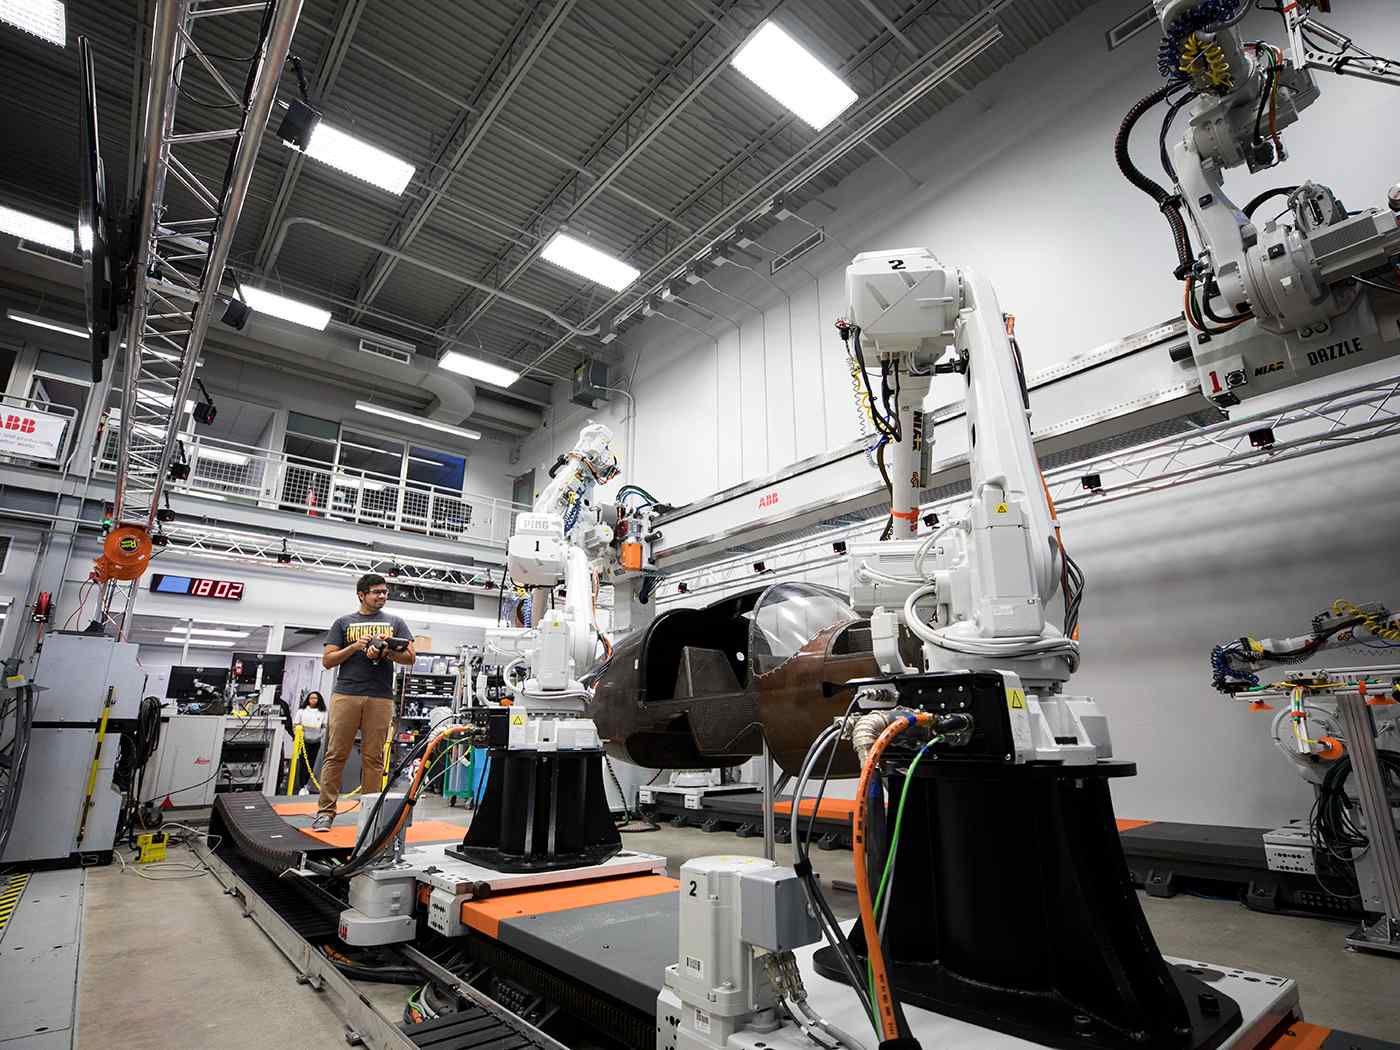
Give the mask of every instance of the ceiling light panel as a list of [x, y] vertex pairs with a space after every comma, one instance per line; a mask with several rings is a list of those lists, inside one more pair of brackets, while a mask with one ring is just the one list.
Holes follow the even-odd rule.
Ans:
[[741, 74], [815, 130], [824, 128], [857, 99], [856, 93], [831, 70], [771, 20], [763, 24], [737, 52], [732, 63]]
[[80, 338], [87, 338], [89, 334], [86, 329], [76, 326], [50, 320], [37, 315], [11, 309], [7, 309], [6, 315], [10, 320], [20, 323], [61, 333], [67, 335]]
[[520, 372], [456, 351], [446, 351], [438, 360], [438, 367], [500, 387], [509, 387], [520, 378]]
[[556, 233], [540, 254], [545, 260], [573, 273], [617, 291], [623, 291], [641, 275], [638, 269], [576, 238], [564, 233]]
[[55, 0], [0, 0], [0, 22], [8, 24], [61, 48], [66, 45], [66, 12], [64, 4]]
[[319, 121], [313, 131], [304, 155], [396, 195], [402, 195], [415, 173], [415, 167], [403, 160], [323, 121]]
[[389, 418], [410, 425], [435, 430], [470, 440], [478, 440], [482, 437], [480, 432], [401, 412], [366, 401], [357, 401], [355, 407], [357, 411]]
[[317, 330], [324, 330], [330, 321], [331, 312], [263, 289], [244, 285], [241, 290], [245, 301], [254, 311]]
[[[30, 243], [42, 245], [61, 251], [71, 253], [75, 251], [75, 233], [72, 227], [46, 220], [0, 204], [0, 231]], [[4, 0], [0, 0], [0, 10], [3, 10]]]

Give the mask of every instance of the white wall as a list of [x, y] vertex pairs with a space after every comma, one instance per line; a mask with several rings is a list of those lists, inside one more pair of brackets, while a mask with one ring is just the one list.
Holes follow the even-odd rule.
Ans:
[[[1138, 0], [1107, 0], [894, 146], [889, 153], [924, 182], [917, 188], [875, 160], [805, 212], [837, 241], [779, 276], [783, 294], [753, 279], [740, 285], [723, 269], [711, 279], [763, 307], [761, 315], [701, 289], [696, 301], [734, 317], [739, 326], [714, 324], [709, 338], [656, 318], [625, 336], [639, 409], [634, 449], [627, 450], [622, 399], [593, 415], [617, 430], [626, 476], [669, 502], [686, 502], [845, 443], [857, 435], [857, 414], [832, 320], [844, 311], [844, 266], [858, 250], [927, 245], [949, 262], [981, 269], [996, 283], [1004, 309], [1015, 313], [1029, 371], [1035, 371], [1180, 313], [1170, 233], [1153, 203], [1121, 178], [1112, 156], [1113, 137], [1129, 105], [1158, 86], [1155, 33], [1145, 33], [1115, 52], [1105, 52], [1103, 31], [1142, 5]], [[1065, 516], [1065, 541], [1087, 574], [1082, 668], [1071, 688], [1098, 698], [1111, 717], [1117, 754], [1138, 761], [1139, 776], [1114, 786], [1118, 810], [1124, 816], [1269, 826], [1306, 813], [1310, 794], [1268, 741], [1268, 719], [1233, 706], [1209, 688], [1208, 654], [1213, 643], [1242, 634], [1296, 633], [1337, 596], [1400, 604], [1400, 561], [1392, 553], [1400, 488], [1394, 448], [1383, 442]], [[1262, 189], [1310, 178], [1331, 184], [1351, 208], [1380, 205], [1400, 174], [1400, 141], [1379, 131], [1391, 126], [1392, 92], [1364, 82], [1325, 77], [1322, 98], [1285, 137], [1294, 159], [1258, 179], [1236, 173], [1226, 184], [1241, 201]], [[1354, 0], [1326, 20], [1379, 54], [1400, 53], [1400, 25], [1392, 0]], [[559, 397], [549, 429], [524, 447], [524, 462], [546, 468], [591, 414]], [[1144, 170], [1155, 171], [1157, 115], [1141, 122], [1134, 152]], [[1257, 12], [1244, 23], [1245, 34], [1280, 38], [1278, 17]], [[780, 248], [805, 236], [808, 229], [790, 220], [767, 240]], [[1365, 663], [1369, 653], [1347, 652], [1323, 664]], [[826, 572], [811, 579], [845, 586], [844, 572]], [[702, 319], [672, 306], [666, 311], [702, 328]]]

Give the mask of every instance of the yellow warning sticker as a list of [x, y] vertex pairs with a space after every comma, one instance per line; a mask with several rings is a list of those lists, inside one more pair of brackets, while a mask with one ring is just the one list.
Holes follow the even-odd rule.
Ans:
[[998, 514], [1008, 514], [1009, 508], [1007, 503], [998, 503], [995, 508], [995, 512]]
[[510, 725], [515, 726], [522, 726], [526, 725], [527, 719], [524, 713], [520, 713], [518, 714], [513, 714], [510, 718]]
[[1012, 710], [1025, 710], [1025, 697], [1024, 690], [1020, 689], [1006, 689], [1008, 708]]

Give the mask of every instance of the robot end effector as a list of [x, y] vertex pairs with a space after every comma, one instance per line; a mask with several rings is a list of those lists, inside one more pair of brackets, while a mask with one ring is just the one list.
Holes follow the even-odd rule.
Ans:
[[[1241, 165], [1256, 173], [1278, 165], [1286, 156], [1282, 134], [1321, 95], [1313, 71], [1320, 69], [1400, 86], [1400, 62], [1371, 55], [1345, 36], [1312, 19], [1313, 10], [1327, 5], [1305, 0], [1280, 10], [1288, 32], [1288, 49], [1242, 38], [1238, 25], [1255, 9], [1250, 0], [1153, 0], [1164, 30], [1158, 66], [1167, 83], [1133, 107], [1119, 134], [1116, 152], [1125, 176], [1155, 200], [1172, 227], [1196, 365], [1205, 395], [1222, 407], [1323, 374], [1400, 352], [1400, 342], [1383, 336], [1400, 297], [1384, 294], [1377, 299], [1367, 285], [1391, 289], [1400, 257], [1400, 185], [1388, 190], [1388, 208], [1349, 212], [1326, 186], [1310, 183], [1269, 189], [1240, 208], [1223, 191], [1224, 172]], [[1170, 192], [1137, 169], [1126, 149], [1133, 127], [1148, 110], [1163, 101], [1169, 104], [1162, 131], [1162, 164], [1172, 184]], [[1188, 106], [1189, 126], [1182, 140], [1169, 150], [1165, 143], [1175, 113]], [[1256, 222], [1255, 212], [1274, 197], [1287, 198], [1283, 216]], [[1183, 210], [1202, 248], [1194, 253]]]

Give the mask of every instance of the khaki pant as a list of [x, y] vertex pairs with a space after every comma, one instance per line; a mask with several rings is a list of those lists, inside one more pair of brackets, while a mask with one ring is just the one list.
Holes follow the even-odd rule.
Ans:
[[320, 777], [319, 813], [334, 816], [341, 787], [342, 772], [353, 746], [357, 730], [361, 736], [362, 775], [361, 780], [361, 793], [375, 793], [381, 790], [384, 767], [384, 748], [393, 720], [393, 702], [391, 698], [334, 693], [331, 699], [326, 730], [326, 752]]

